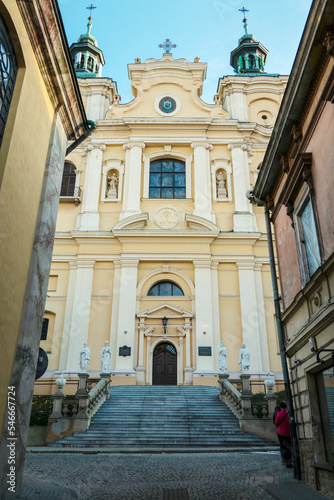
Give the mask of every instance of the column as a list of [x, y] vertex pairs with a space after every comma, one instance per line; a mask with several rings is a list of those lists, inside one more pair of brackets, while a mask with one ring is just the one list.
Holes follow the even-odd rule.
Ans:
[[77, 264], [76, 261], [70, 261], [69, 264], [70, 267], [66, 301], [65, 313], [64, 318], [63, 333], [61, 341], [60, 352], [59, 366], [59, 370], [65, 370], [67, 362], [68, 350], [69, 346], [70, 334], [72, 321], [73, 305], [75, 289]]
[[[137, 286], [138, 260], [123, 259], [121, 262], [121, 275], [119, 293], [118, 323], [117, 334], [117, 345], [115, 355], [116, 362], [113, 373], [118, 374], [123, 374], [134, 375], [135, 358], [136, 340], [135, 324], [136, 314], [136, 292]], [[119, 356], [119, 348], [124, 345], [131, 347], [131, 355], [124, 357]]]
[[150, 375], [152, 371], [152, 366], [150, 352], [152, 339], [151, 335], [148, 335], [147, 338], [147, 343], [146, 356], [147, 354], [146, 365], [147, 369], [146, 374], [146, 383], [149, 384], [150, 382]]
[[74, 295], [72, 313], [70, 325], [68, 331], [69, 340], [66, 366], [65, 371], [79, 372], [79, 354], [84, 342], [88, 342], [89, 325], [91, 309], [91, 298], [95, 260], [79, 260], [77, 262], [77, 266], [74, 290]]
[[259, 306], [257, 297], [255, 273], [253, 260], [249, 260], [248, 262], [237, 262], [238, 270], [240, 295], [241, 319], [243, 340], [250, 354], [250, 372], [254, 374], [260, 374], [264, 373], [264, 369], [262, 361], [261, 340], [259, 313]]
[[231, 102], [232, 114], [231, 118], [236, 119], [240, 121], [246, 122], [248, 121], [246, 96], [243, 89], [232, 90], [230, 98]]
[[212, 197], [210, 173], [210, 159], [209, 152], [213, 147], [212, 145], [205, 142], [201, 143], [192, 143], [191, 146], [194, 150], [194, 166], [195, 202], [195, 208], [193, 214], [204, 218], [212, 222], [215, 222], [215, 216], [212, 210]]
[[183, 374], [183, 336], [179, 336], [178, 338], [178, 342], [177, 361], [177, 381], [178, 385], [183, 385], [184, 381]]
[[[211, 269], [210, 270], [211, 263], [210, 259], [205, 261], [194, 261], [195, 271], [195, 284], [196, 316], [196, 346], [197, 368], [194, 374], [211, 374], [214, 370], [214, 354], [213, 350], [214, 346], [213, 338], [214, 332], [213, 319]], [[198, 356], [198, 347], [211, 347], [211, 356]]]
[[82, 206], [81, 211], [77, 218], [76, 229], [82, 231], [99, 231], [99, 214], [98, 209], [102, 170], [102, 164], [103, 152], [107, 147], [104, 145], [93, 144], [87, 147], [88, 151], [84, 185]]
[[120, 219], [141, 213], [140, 207], [141, 193], [142, 156], [142, 151], [145, 147], [145, 143], [128, 143], [123, 145], [123, 146], [126, 151], [125, 172], [123, 207], [122, 211], [120, 215]]
[[260, 338], [261, 349], [262, 367], [265, 373], [270, 371], [269, 353], [267, 332], [266, 317], [262, 279], [262, 263], [255, 263], [254, 267], [255, 273], [255, 285], [257, 301], [258, 309], [259, 326]]
[[234, 196], [235, 210], [233, 219], [234, 223], [233, 230], [235, 232], [257, 232], [256, 218], [253, 212], [252, 206], [246, 197], [246, 194], [250, 187], [249, 167], [248, 158], [247, 145], [243, 143], [239, 143], [235, 144], [229, 144], [228, 147], [231, 151], [232, 157], [233, 181], [234, 187]]
[[117, 352], [116, 353], [117, 345], [118, 317], [119, 313], [119, 301], [120, 291], [121, 269], [121, 265], [120, 260], [114, 260], [114, 282], [113, 287], [112, 310], [111, 316], [110, 339], [110, 343], [112, 354], [111, 369], [115, 368]]
[[211, 271], [212, 293], [212, 306], [213, 328], [213, 352], [215, 369], [218, 371], [218, 352], [220, 344], [220, 324], [219, 301], [218, 274], [218, 262], [211, 262]]

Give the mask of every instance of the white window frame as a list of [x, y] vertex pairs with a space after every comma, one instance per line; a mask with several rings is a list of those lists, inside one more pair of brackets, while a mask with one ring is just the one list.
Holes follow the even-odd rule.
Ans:
[[[101, 201], [103, 203], [116, 202], [120, 202], [122, 199], [123, 177], [124, 175], [124, 162], [120, 159], [113, 158], [105, 160], [102, 171]], [[114, 170], [118, 171], [118, 193], [116, 198], [112, 199], [107, 198], [106, 194], [107, 182], [107, 174], [109, 170]]]
[[152, 153], [143, 153], [144, 169], [143, 196], [143, 199], [157, 200], [162, 198], [149, 198], [149, 188], [150, 170], [150, 166], [151, 162], [157, 159], [173, 159], [180, 160], [185, 162], [186, 174], [186, 198], [163, 198], [164, 200], [175, 201], [180, 201], [192, 198], [191, 193], [191, 172], [192, 154], [188, 154], [178, 151], [172, 151], [174, 150], [166, 151], [167, 149]]
[[[211, 161], [211, 165], [212, 187], [212, 192], [213, 202], [232, 202], [233, 198], [232, 197], [232, 193], [231, 172], [232, 174], [231, 161], [228, 159], [223, 158], [219, 158]], [[216, 177], [216, 172], [219, 170], [223, 170], [226, 172], [227, 180], [227, 186], [228, 196], [223, 198], [217, 198]]]
[[317, 243], [318, 247], [319, 261], [319, 268], [321, 265], [321, 258], [320, 249], [313, 207], [312, 200], [308, 187], [302, 194], [297, 204], [294, 209], [293, 214], [293, 219], [295, 231], [299, 264], [300, 268], [302, 286], [304, 286], [309, 282], [311, 278], [308, 260], [305, 246], [304, 241], [304, 232], [302, 224], [301, 217], [306, 206], [310, 201], [311, 205], [313, 218], [315, 226], [315, 236]]

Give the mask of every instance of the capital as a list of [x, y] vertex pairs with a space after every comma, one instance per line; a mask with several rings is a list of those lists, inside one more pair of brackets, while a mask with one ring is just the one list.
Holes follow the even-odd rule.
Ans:
[[123, 148], [127, 150], [127, 149], [138, 148], [144, 149], [146, 145], [144, 144], [146, 143], [132, 143], [128, 142], [130, 143], [125, 143], [123, 146]]
[[200, 142], [196, 143], [191, 143], [191, 147], [194, 149], [201, 147], [205, 149], [207, 149], [212, 150], [213, 148], [212, 144], [211, 144], [204, 142]]
[[243, 151], [247, 151], [248, 149], [247, 145], [245, 143], [241, 142], [239, 143], [231, 143], [227, 146], [229, 150], [238, 149], [242, 149]]

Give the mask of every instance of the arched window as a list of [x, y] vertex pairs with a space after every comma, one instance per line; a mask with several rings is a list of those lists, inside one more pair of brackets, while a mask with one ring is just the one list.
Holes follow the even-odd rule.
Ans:
[[75, 192], [76, 174], [76, 170], [75, 166], [70, 163], [65, 163], [63, 174], [61, 189], [60, 196], [74, 196]]
[[88, 71], [93, 72], [94, 66], [94, 61], [92, 57], [90, 56], [89, 55], [87, 63], [87, 67]]
[[148, 293], [148, 296], [183, 296], [184, 294], [182, 290], [179, 286], [172, 282], [166, 281], [162, 281], [157, 283], [151, 287]]
[[149, 198], [165, 198], [169, 199], [178, 198], [186, 198], [186, 174], [185, 163], [182, 161], [174, 159], [160, 159], [150, 163], [150, 169]]
[[0, 146], [3, 137], [12, 97], [18, 69], [18, 66], [11, 38], [7, 28], [1, 15], [0, 16]]

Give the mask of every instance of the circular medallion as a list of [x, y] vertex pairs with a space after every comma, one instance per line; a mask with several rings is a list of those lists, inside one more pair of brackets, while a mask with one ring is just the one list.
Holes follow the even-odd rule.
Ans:
[[158, 209], [155, 214], [154, 216], [154, 220], [157, 225], [158, 226], [163, 229], [172, 229], [177, 226], [180, 220], [180, 215], [178, 211], [174, 208], [172, 207], [163, 207], [159, 209]]
[[162, 112], [167, 113], [173, 113], [176, 109], [176, 102], [173, 98], [168, 96], [161, 99], [159, 103], [159, 108]]

